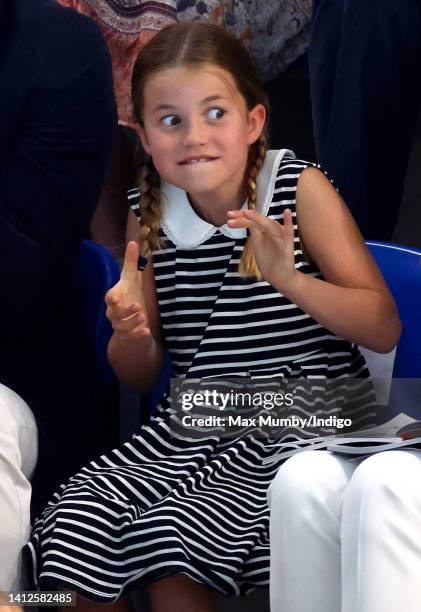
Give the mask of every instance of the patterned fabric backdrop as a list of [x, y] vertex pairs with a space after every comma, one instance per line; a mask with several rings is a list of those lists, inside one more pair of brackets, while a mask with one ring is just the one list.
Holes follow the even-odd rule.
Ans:
[[141, 48], [152, 38], [155, 33], [167, 25], [177, 21], [176, 12], [176, 2], [171, 0], [159, 1], [129, 0], [57, 0], [63, 5], [73, 8], [95, 20], [102, 31], [108, 45], [112, 61], [119, 120], [121, 124], [132, 124], [131, 79], [134, 62]]
[[137, 34], [141, 32], [145, 29], [155, 31], [159, 30], [170, 22], [176, 21], [176, 4], [175, 0], [165, 0], [161, 1], [147, 0], [58, 0], [63, 4], [67, 6], [71, 6], [84, 13], [90, 15], [95, 15], [96, 19], [114, 29], [124, 33], [133, 34]]
[[257, 65], [261, 78], [265, 80], [275, 77], [306, 51], [309, 41], [312, 0], [177, 0], [156, 1], [144, 0], [57, 0], [63, 5], [70, 6], [94, 19], [102, 30], [109, 47], [112, 59], [120, 123], [132, 122], [132, 111], [130, 97], [130, 88], [132, 68], [138, 52], [156, 32], [168, 24], [177, 21], [208, 20], [222, 25], [233, 32], [249, 49]]
[[177, 17], [179, 21], [208, 20], [219, 23], [237, 35], [249, 49], [256, 63], [261, 78], [265, 80], [275, 77], [305, 52], [308, 46], [310, 31], [310, 22], [313, 0], [177, 0]]

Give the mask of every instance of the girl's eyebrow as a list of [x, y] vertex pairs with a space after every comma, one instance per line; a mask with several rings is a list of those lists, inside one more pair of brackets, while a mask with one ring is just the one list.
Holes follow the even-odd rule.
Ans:
[[[214, 95], [212, 95], [205, 98], [200, 102], [201, 105], [214, 101], [221, 99], [226, 99], [226, 97], [218, 94]], [[177, 106], [169, 104], [159, 104], [154, 108], [154, 112], [162, 110], [172, 110], [177, 108]]]

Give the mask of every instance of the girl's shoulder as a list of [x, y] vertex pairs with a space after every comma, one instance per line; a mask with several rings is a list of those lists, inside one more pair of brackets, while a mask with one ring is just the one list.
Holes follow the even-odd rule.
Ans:
[[304, 170], [308, 168], [313, 168], [325, 173], [317, 163], [297, 158], [292, 150], [286, 149], [279, 150], [268, 150], [265, 159], [257, 178], [257, 208], [262, 214], [267, 215], [278, 212], [279, 207], [286, 206], [294, 211], [296, 202], [296, 194], [300, 177]]
[[[290, 207], [294, 207], [296, 202], [296, 196], [298, 191], [301, 176], [306, 169], [311, 169], [314, 171], [306, 174], [306, 183], [314, 183], [317, 188], [319, 185], [320, 181], [314, 181], [314, 175], [318, 176], [322, 175], [326, 178], [336, 191], [338, 191], [332, 179], [324, 168], [319, 164], [315, 162], [297, 158], [293, 152], [289, 150], [282, 150], [280, 151], [268, 151], [268, 164], [272, 170], [270, 174], [267, 171], [262, 173], [263, 182], [266, 183], [265, 189], [269, 192], [267, 195], [272, 202], [278, 203], [282, 201]], [[282, 154], [282, 151], [286, 151], [286, 154]], [[261, 170], [265, 168], [266, 162]]]
[[288, 149], [280, 149], [278, 150], [268, 150], [263, 164], [259, 172], [257, 180], [258, 186], [262, 190], [266, 190], [268, 186], [281, 179], [288, 180], [292, 185], [297, 183], [302, 172], [307, 168], [315, 168], [327, 176], [327, 172], [318, 164], [315, 162], [298, 158], [292, 150]]
[[[278, 163], [275, 164], [276, 168], [275, 179], [284, 178], [297, 182], [302, 172], [308, 168], [313, 168], [319, 171], [329, 178], [330, 182], [334, 183], [330, 178], [327, 171], [319, 164], [314, 161], [297, 158], [291, 150], [286, 149], [279, 152], [286, 151], [288, 152], [284, 155], [279, 154]], [[267, 153], [279, 153], [271, 151]]]

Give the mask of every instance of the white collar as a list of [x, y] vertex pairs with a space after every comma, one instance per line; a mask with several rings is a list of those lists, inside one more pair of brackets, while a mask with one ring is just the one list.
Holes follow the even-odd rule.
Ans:
[[[219, 227], [210, 224], [197, 215], [190, 204], [185, 191], [162, 180], [161, 187], [161, 198], [163, 209], [161, 220], [161, 226], [168, 238], [175, 244], [183, 248], [194, 248], [206, 241], [218, 230], [227, 237], [235, 238], [244, 238], [247, 234], [245, 228], [231, 228], [225, 224]], [[256, 210], [266, 216], [273, 197], [275, 178], [278, 170], [279, 164], [284, 157], [295, 157], [294, 153], [287, 149], [267, 151], [266, 157], [257, 177], [257, 193]], [[246, 201], [241, 208], [248, 206]]]

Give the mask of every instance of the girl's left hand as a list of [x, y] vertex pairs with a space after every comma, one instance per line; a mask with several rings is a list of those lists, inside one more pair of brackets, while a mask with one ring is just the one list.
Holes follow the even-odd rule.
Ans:
[[291, 210], [286, 208], [283, 216], [284, 224], [282, 225], [276, 220], [268, 218], [255, 210], [242, 209], [238, 210], [228, 211], [228, 226], [249, 228], [251, 240], [257, 264], [264, 279], [281, 292], [291, 281], [297, 272], [295, 267], [294, 248], [294, 233]]

